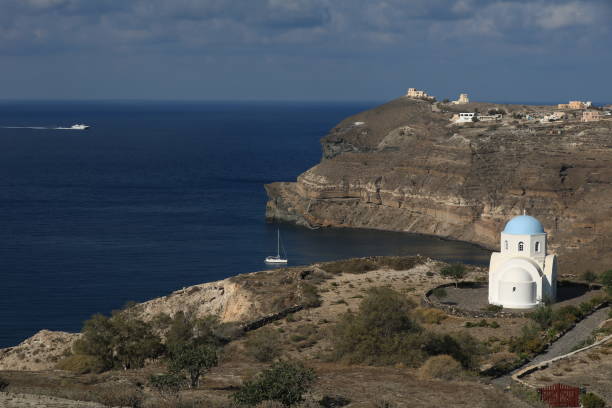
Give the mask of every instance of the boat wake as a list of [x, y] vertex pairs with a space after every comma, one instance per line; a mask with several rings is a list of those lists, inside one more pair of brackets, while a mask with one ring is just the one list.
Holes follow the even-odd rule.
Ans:
[[23, 129], [46, 130], [85, 130], [89, 128], [89, 126], [80, 124], [79, 124], [68, 127], [61, 127], [53, 126], [55, 127], [33, 126], [4, 126], [0, 127], [0, 128], [7, 129]]

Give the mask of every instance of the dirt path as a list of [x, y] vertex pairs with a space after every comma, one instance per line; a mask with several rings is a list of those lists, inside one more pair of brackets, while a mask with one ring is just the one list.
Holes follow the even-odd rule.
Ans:
[[598, 326], [602, 322], [608, 318], [610, 307], [606, 307], [597, 311], [581, 321], [575, 327], [560, 338], [555, 342], [543, 353], [537, 356], [526, 364], [512, 372], [502, 377], [496, 379], [492, 381], [494, 384], [505, 387], [510, 385], [512, 381], [511, 376], [516, 372], [527, 366], [533, 365], [571, 352], [573, 347], [577, 344], [587, 339]]

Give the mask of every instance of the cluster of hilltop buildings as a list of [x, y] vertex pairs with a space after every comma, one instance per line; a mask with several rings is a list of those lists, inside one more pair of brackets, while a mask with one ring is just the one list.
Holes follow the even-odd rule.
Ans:
[[[435, 101], [436, 99], [435, 97], [422, 90], [419, 90], [415, 88], [409, 88], [406, 94], [406, 97], [414, 99], [418, 99], [430, 101]], [[468, 93], [462, 93], [457, 100], [450, 102], [453, 104], [465, 104], [469, 103]]]
[[[578, 101], [574, 100], [566, 104], [557, 104], [557, 111], [549, 112], [530, 112], [520, 116], [527, 120], [532, 121], [538, 121], [542, 123], [570, 120], [579, 120], [583, 122], [591, 122], [601, 120], [612, 116], [611, 110], [598, 110], [594, 108], [591, 101]], [[493, 114], [483, 115], [473, 112], [464, 112], [453, 115], [451, 119], [452, 123], [486, 122], [502, 120], [502, 113], [497, 112]], [[425, 91], [414, 88], [409, 88], [405, 96], [409, 98], [435, 102], [436, 98]], [[453, 101], [444, 100], [446, 102], [457, 105], [466, 104], [471, 103], [467, 93], [461, 93], [458, 99]]]

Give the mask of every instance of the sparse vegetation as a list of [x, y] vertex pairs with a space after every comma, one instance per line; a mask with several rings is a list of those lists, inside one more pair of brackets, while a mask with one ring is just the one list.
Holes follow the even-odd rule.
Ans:
[[258, 361], [263, 362], [270, 362], [280, 356], [281, 350], [281, 345], [279, 332], [269, 328], [265, 327], [260, 329], [259, 329], [249, 335], [245, 344], [247, 354]]
[[422, 257], [416, 256], [414, 257], [378, 257], [356, 258], [324, 263], [321, 267], [326, 271], [333, 274], [340, 274], [345, 273], [358, 274], [380, 269], [386, 268], [394, 270], [408, 270], [427, 261]]
[[308, 283], [302, 283], [302, 304], [307, 308], [313, 308], [321, 306], [321, 298], [315, 285]]
[[466, 368], [474, 367], [478, 356], [482, 351], [481, 344], [465, 333], [445, 334], [425, 332], [414, 319], [414, 304], [399, 293], [389, 288], [371, 288], [355, 313], [346, 313], [336, 326], [333, 339], [334, 343], [334, 354], [332, 358], [350, 363], [362, 363], [376, 365], [384, 365], [400, 363], [410, 366], [419, 366], [429, 355], [450, 354]]
[[417, 320], [422, 323], [439, 324], [448, 317], [444, 312], [438, 309], [432, 308], [416, 308], [414, 311], [414, 315]]
[[100, 373], [106, 368], [103, 362], [97, 357], [89, 355], [79, 354], [71, 355], [61, 360], [57, 363], [56, 368], [60, 370], [70, 371], [77, 374]]
[[460, 363], [452, 357], [448, 355], [438, 355], [429, 358], [418, 370], [419, 377], [426, 379], [456, 380], [461, 377], [463, 371]]
[[293, 406], [303, 401], [303, 395], [309, 390], [316, 378], [314, 371], [306, 367], [301, 362], [287, 361], [281, 361], [273, 364], [271, 368], [267, 369], [260, 373], [257, 377], [250, 381], [246, 381], [243, 385], [233, 396], [234, 401], [239, 404], [253, 406], [265, 401], [277, 401], [288, 407]]
[[593, 271], [589, 270], [586, 270], [582, 275], [582, 279], [588, 283], [589, 285], [589, 290], [591, 290], [592, 286], [593, 283], [597, 280], [597, 276]]
[[153, 375], [149, 377], [149, 383], [153, 389], [155, 389], [164, 400], [169, 401], [174, 401], [178, 399], [178, 394], [187, 384], [185, 377], [178, 373], [165, 373], [163, 374]]

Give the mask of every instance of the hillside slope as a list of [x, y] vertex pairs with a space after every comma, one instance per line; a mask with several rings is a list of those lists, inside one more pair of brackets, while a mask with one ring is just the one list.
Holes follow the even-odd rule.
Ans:
[[423, 233], [476, 243], [492, 249], [498, 248], [499, 233], [510, 218], [525, 211], [541, 220], [549, 234], [550, 250], [560, 255], [560, 266], [564, 272], [578, 272], [589, 268], [599, 270], [610, 267], [604, 256], [612, 252], [612, 163], [612, 120], [587, 123], [573, 121], [539, 124], [509, 119], [501, 123], [478, 123], [459, 126], [451, 125], [449, 120], [453, 112], [495, 109], [505, 109], [508, 113], [552, 110], [546, 107], [473, 103], [468, 105], [439, 107], [423, 101], [401, 98], [371, 110], [357, 114], [342, 121], [322, 139], [323, 157], [319, 164], [300, 175], [296, 182], [271, 183], [265, 186], [269, 199], [265, 215], [270, 220], [281, 220], [309, 226], [355, 227]]

